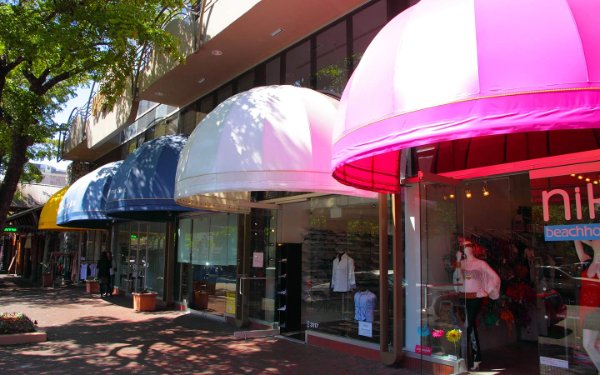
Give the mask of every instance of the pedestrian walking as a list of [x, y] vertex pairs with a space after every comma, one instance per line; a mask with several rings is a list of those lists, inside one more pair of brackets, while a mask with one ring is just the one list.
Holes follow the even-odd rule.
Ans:
[[97, 275], [99, 279], [100, 285], [100, 291], [101, 297], [109, 296], [110, 292], [109, 293], [110, 275], [111, 263], [107, 252], [103, 251], [97, 264]]
[[107, 292], [108, 292], [108, 296], [112, 296], [113, 294], [115, 276], [116, 266], [113, 258], [112, 253], [109, 249], [107, 253], [110, 264], [109, 275], [109, 282]]

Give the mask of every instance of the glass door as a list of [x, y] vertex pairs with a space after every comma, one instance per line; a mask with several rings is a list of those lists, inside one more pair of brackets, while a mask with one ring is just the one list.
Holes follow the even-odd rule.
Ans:
[[130, 238], [129, 269], [130, 278], [132, 285], [132, 292], [139, 292], [147, 288], [146, 287], [147, 255], [148, 233], [147, 223], [132, 223]]
[[417, 328], [418, 342], [415, 351], [419, 354], [438, 357], [458, 369], [464, 368], [466, 354], [463, 336], [466, 332], [465, 298], [461, 291], [462, 281], [460, 270], [457, 266], [459, 261], [459, 243], [463, 237], [461, 230], [463, 198], [462, 189], [458, 181], [437, 176], [426, 176], [419, 182], [420, 222], [420, 299], [421, 303], [420, 323]]

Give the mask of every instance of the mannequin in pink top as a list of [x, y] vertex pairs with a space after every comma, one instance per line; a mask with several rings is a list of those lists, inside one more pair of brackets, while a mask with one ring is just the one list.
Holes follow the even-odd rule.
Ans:
[[462, 251], [457, 251], [457, 265], [462, 272], [463, 285], [464, 289], [467, 318], [467, 345], [469, 352], [468, 359], [471, 364], [470, 358], [472, 354], [472, 363], [471, 370], [478, 370], [482, 360], [476, 323], [476, 318], [480, 310], [483, 298], [488, 297], [492, 299], [498, 299], [500, 290], [500, 279], [496, 272], [483, 260], [478, 258], [475, 254], [483, 253], [483, 249], [474, 245], [470, 242], [464, 242], [464, 260]]

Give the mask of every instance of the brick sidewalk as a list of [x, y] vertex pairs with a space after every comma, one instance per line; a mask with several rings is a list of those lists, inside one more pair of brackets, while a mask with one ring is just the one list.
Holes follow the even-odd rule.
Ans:
[[154, 374], [185, 373], [208, 374], [312, 374], [415, 374], [413, 371], [386, 367], [379, 363], [275, 337], [255, 339], [244, 341], [233, 337], [234, 327], [222, 323], [176, 311], [160, 311], [149, 313], [134, 313], [130, 298], [116, 297], [106, 299], [86, 294], [84, 288], [75, 286], [44, 289], [30, 286], [21, 280], [7, 275], [0, 275], [0, 312], [22, 312], [38, 322], [39, 328], [48, 331], [48, 341], [43, 343], [0, 347], [0, 367], [3, 373], [20, 374], [54, 374], [135, 373]]

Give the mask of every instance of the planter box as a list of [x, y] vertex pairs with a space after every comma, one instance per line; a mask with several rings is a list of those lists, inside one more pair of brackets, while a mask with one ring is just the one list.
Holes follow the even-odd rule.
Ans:
[[91, 294], [98, 293], [99, 293], [100, 289], [100, 286], [99, 281], [95, 280], [86, 280], [86, 292]]
[[38, 331], [34, 332], [25, 333], [7, 334], [0, 334], [0, 345], [12, 345], [21, 344], [42, 342], [47, 340], [47, 336], [46, 332], [42, 331]]
[[49, 287], [53, 286], [53, 279], [52, 274], [48, 273], [43, 273], [42, 276], [42, 286], [45, 287]]
[[194, 294], [194, 305], [195, 309], [200, 310], [204, 310], [208, 309], [208, 293], [207, 293], [203, 291], [195, 291]]
[[133, 307], [134, 311], [138, 312], [145, 311], [156, 311], [156, 302], [157, 294], [156, 292], [136, 293], [132, 293], [133, 299]]

